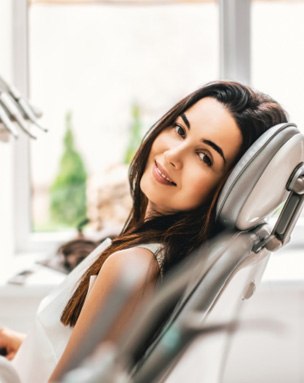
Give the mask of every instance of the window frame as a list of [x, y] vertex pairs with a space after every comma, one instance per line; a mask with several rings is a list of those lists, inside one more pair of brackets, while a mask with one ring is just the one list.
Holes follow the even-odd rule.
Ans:
[[[220, 79], [233, 79], [250, 84], [251, 64], [251, 0], [218, 0], [219, 14], [219, 35]], [[69, 238], [71, 233], [60, 234], [56, 233], [33, 233], [31, 229], [31, 189], [30, 166], [30, 143], [29, 138], [22, 134], [14, 144], [13, 151], [13, 171], [14, 227], [15, 253], [50, 251], [63, 241]], [[13, 0], [12, 4], [13, 10], [13, 24], [12, 39], [13, 55], [12, 59], [13, 65], [13, 82], [25, 96], [29, 97], [29, 15], [28, 10], [29, 2], [25, 0]], [[304, 228], [304, 219], [301, 219], [293, 234], [293, 246], [298, 247], [304, 245], [302, 233]]]
[[[30, 238], [31, 234], [30, 193], [30, 150], [29, 139], [25, 135], [21, 135], [14, 143], [13, 148], [13, 206], [15, 249], [16, 252], [31, 250]], [[12, 56], [13, 69], [12, 73], [13, 81], [22, 94], [28, 97], [29, 83], [28, 30], [28, 7], [27, 0], [13, 0], [12, 7], [13, 7]]]

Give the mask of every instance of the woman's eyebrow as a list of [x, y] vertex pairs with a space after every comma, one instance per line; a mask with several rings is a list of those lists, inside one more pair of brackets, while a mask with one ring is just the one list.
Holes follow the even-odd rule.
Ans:
[[225, 164], [227, 163], [225, 162], [227, 162], [222, 149], [215, 143], [214, 142], [209, 140], [203, 139], [202, 142], [208, 145], [214, 149], [214, 150], [218, 152], [223, 159]]
[[[225, 164], [227, 163], [223, 150], [217, 144], [210, 140], [202, 139], [202, 142], [210, 146], [211, 147], [220, 154], [221, 158], [222, 157]], [[184, 113], [183, 112], [180, 116], [190, 131], [191, 126], [189, 121]]]
[[185, 114], [183, 113], [180, 115], [182, 119], [188, 128], [189, 129], [191, 128], [190, 123]]

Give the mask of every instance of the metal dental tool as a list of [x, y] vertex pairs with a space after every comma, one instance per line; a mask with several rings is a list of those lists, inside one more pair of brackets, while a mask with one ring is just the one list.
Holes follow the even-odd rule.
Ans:
[[11, 120], [16, 122], [19, 127], [27, 134], [32, 138], [35, 139], [37, 138], [28, 130], [27, 124], [10, 95], [6, 93], [0, 93], [0, 105], [2, 105], [8, 114]]
[[7, 114], [5, 109], [0, 105], [0, 120], [3, 126], [16, 138], [18, 137], [18, 133], [17, 129]]
[[16, 138], [18, 137], [18, 126], [29, 136], [34, 139], [37, 138], [30, 132], [28, 125], [28, 121], [42, 130], [42, 131], [47, 132], [47, 130], [38, 123], [38, 118], [41, 118], [42, 113], [32, 106], [21, 94], [15, 87], [10, 85], [0, 76], [0, 124], [11, 134]]
[[46, 129], [40, 125], [37, 121], [40, 116], [41, 118], [41, 113], [34, 109], [27, 100], [23, 98], [20, 92], [14, 86], [10, 85], [0, 76], [0, 87], [6, 91], [16, 102], [17, 103], [16, 105], [19, 109], [25, 118], [44, 131], [47, 132], [47, 129]]

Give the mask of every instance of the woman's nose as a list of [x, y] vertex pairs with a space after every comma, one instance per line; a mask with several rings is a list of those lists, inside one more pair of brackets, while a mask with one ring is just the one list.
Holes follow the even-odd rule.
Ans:
[[170, 148], [165, 151], [164, 154], [165, 161], [171, 166], [178, 170], [179, 169], [181, 169], [183, 165], [183, 158], [184, 156], [183, 149], [182, 145], [177, 145], [175, 146]]

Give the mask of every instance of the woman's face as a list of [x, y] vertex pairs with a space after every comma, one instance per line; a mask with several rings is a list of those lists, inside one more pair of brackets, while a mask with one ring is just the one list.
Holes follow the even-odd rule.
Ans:
[[161, 132], [156, 138], [152, 146], [140, 185], [142, 191], [148, 199], [148, 205], [146, 215], [159, 214], [166, 214], [194, 209], [206, 200], [212, 191], [229, 169], [239, 150], [242, 140], [241, 132], [229, 111], [219, 102], [215, 98], [207, 97], [200, 100], [178, 117], [175, 123]]

